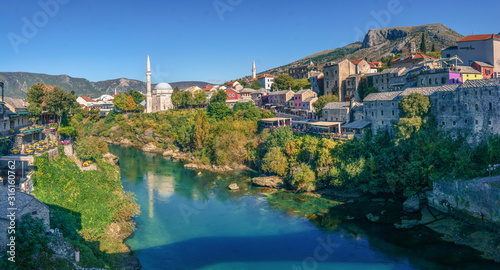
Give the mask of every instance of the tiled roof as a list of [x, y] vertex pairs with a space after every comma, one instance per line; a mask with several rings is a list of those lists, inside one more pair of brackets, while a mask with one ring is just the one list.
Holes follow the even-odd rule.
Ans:
[[458, 66], [456, 67], [460, 69], [460, 73], [475, 74], [481, 74], [481, 72], [480, 72], [474, 68], [470, 66], [459, 66], [461, 65]]
[[474, 41], [478, 41], [487, 40], [495, 38], [496, 39], [500, 39], [497, 35], [493, 34], [486, 34], [482, 35], [469, 35], [457, 41], [457, 42]]
[[492, 79], [472, 80], [468, 80], [458, 87], [461, 88], [467, 88], [486, 87], [499, 87], [500, 85], [500, 79], [498, 78], [492, 78]]
[[478, 61], [474, 61], [474, 63], [475, 63], [482, 67], [488, 67], [492, 68], [494, 67], [490, 64], [484, 62]]
[[310, 90], [312, 89], [302, 89], [304, 90], [300, 90], [295, 93], [295, 95], [301, 95]]
[[282, 90], [280, 91], [270, 92], [269, 95], [277, 95], [286, 94], [291, 91], [294, 92], [291, 90]]
[[249, 88], [245, 88], [240, 91], [242, 93], [252, 93], [256, 92], [256, 90]]
[[310, 102], [314, 102], [319, 98], [315, 97], [308, 97], [310, 98], [305, 98], [307, 99], [303, 100], [303, 103]]
[[318, 79], [323, 79], [324, 77], [324, 75], [322, 75], [317, 78]]
[[350, 102], [330, 102], [324, 106], [323, 110], [328, 109], [342, 109], [349, 108], [350, 106]]
[[[15, 204], [18, 213], [22, 211], [31, 201], [36, 200], [35, 197], [32, 196], [22, 192], [16, 191], [15, 194]], [[3, 187], [0, 187], [0, 219], [7, 219], [7, 215], [10, 213], [6, 210], [11, 207], [9, 207], [8, 202], [7, 189]]]
[[395, 100], [402, 91], [394, 91], [392, 92], [373, 93], [372, 93], [367, 96], [363, 101], [363, 102], [372, 101], [377, 101], [381, 100], [386, 101], [391, 100]]
[[341, 127], [345, 128], [360, 129], [367, 127], [365, 126], [367, 126], [371, 124], [369, 121], [363, 120], [358, 120], [344, 125]]
[[262, 75], [258, 77], [259, 79], [262, 78], [267, 77], [272, 78], [276, 77], [275, 76], [267, 74], [266, 75]]
[[362, 60], [356, 60], [352, 62], [354, 65], [357, 65], [365, 59], [360, 59]]
[[436, 92], [454, 91], [460, 86], [456, 84], [451, 84], [453, 85], [446, 85], [431, 87], [416, 87], [408, 88], [401, 92], [401, 93], [398, 98], [400, 99], [405, 96], [407, 96], [413, 93], [419, 93], [425, 96], [429, 96]]
[[80, 96], [84, 101], [89, 102], [96, 102], [94, 100], [88, 97], [84, 96]]

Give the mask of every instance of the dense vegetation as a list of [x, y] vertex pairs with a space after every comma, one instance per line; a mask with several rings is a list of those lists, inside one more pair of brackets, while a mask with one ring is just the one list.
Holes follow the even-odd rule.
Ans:
[[370, 191], [383, 191], [411, 195], [431, 185], [431, 179], [439, 179], [468, 178], [486, 175], [487, 164], [500, 163], [500, 154], [497, 150], [500, 146], [500, 140], [497, 136], [477, 147], [472, 147], [462, 138], [453, 139], [438, 129], [429, 113], [429, 99], [415, 93], [409, 96], [399, 105], [402, 112], [402, 119], [394, 125], [395, 135], [391, 136], [384, 132], [360, 140], [342, 141], [295, 134], [288, 128], [281, 128], [271, 132], [266, 129], [258, 131], [257, 120], [268, 116], [250, 104], [237, 104], [234, 109], [230, 109], [221, 102], [225, 99], [223, 92], [214, 96], [213, 101], [207, 110], [193, 110], [171, 111], [149, 114], [120, 115], [110, 114], [106, 118], [95, 123], [88, 122], [82, 125], [86, 127], [85, 136], [100, 136], [119, 143], [124, 138], [139, 146], [151, 143], [162, 149], [179, 149], [197, 158], [199, 162], [219, 165], [246, 164], [265, 173], [274, 174], [284, 177], [292, 188], [299, 191], [311, 190], [317, 188], [332, 187], [340, 189]]

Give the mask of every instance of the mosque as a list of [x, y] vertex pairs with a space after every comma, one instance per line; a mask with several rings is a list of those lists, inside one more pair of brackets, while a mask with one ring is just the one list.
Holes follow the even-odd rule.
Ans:
[[147, 61], [147, 70], [146, 74], [147, 78], [147, 85], [146, 104], [145, 113], [151, 113], [169, 110], [174, 108], [171, 98], [172, 97], [173, 89], [170, 84], [164, 82], [158, 83], [152, 92], [151, 89], [151, 74], [152, 76], [150, 65], [150, 59], [148, 54]]

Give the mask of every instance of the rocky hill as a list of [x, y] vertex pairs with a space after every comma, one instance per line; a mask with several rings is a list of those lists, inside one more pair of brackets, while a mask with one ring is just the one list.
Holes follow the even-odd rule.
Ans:
[[365, 36], [363, 42], [357, 42], [338, 49], [326, 51], [311, 55], [286, 65], [263, 72], [264, 73], [279, 74], [287, 71], [288, 67], [294, 67], [303, 65], [311, 61], [321, 65], [341, 59], [357, 60], [366, 58], [371, 61], [379, 61], [383, 56], [393, 55], [401, 53], [409, 53], [411, 44], [414, 43], [418, 51], [422, 40], [422, 36], [425, 36], [427, 50], [431, 50], [434, 44], [435, 49], [439, 51], [443, 48], [456, 45], [456, 41], [464, 36], [449, 28], [443, 24], [437, 24], [430, 24], [418, 26], [398, 27], [375, 29], [370, 30]]
[[[20, 72], [0, 72], [0, 81], [5, 82], [5, 96], [15, 98], [25, 98], [28, 90], [31, 86], [39, 82], [50, 85], [56, 85], [67, 91], [75, 91], [76, 95], [83, 95], [91, 97], [97, 97], [103, 94], [109, 94], [120, 93], [127, 92], [131, 89], [146, 93], [146, 82], [123, 78], [96, 82], [92, 82], [83, 78], [76, 78], [65, 75], [51, 75], [34, 73]], [[179, 89], [184, 89], [193, 86], [203, 87], [209, 83], [198, 81], [186, 81], [170, 83], [172, 87], [179, 87]]]

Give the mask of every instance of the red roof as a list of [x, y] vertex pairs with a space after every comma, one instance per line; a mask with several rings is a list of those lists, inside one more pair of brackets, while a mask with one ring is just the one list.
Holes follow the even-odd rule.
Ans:
[[359, 60], [356, 60], [352, 62], [354, 65], [358, 65], [363, 59]]
[[317, 78], [317, 79], [321, 79], [324, 78], [324, 75], [322, 75]]
[[[433, 60], [436, 59], [429, 56], [421, 54], [415, 54], [411, 60], [416, 59], [431, 59]], [[393, 60], [390, 62], [406, 61], [410, 59], [410, 56], [405, 56], [403, 59], [399, 58]]]
[[87, 102], [96, 102], [90, 98], [85, 96], [81, 96], [82, 99]]
[[275, 76], [267, 74], [266, 75], [262, 75], [258, 77], [259, 79], [262, 78], [267, 77], [274, 78]]
[[459, 40], [458, 41], [458, 42], [473, 41], [479, 41], [493, 39], [493, 38], [500, 39], [500, 37], [494, 34], [486, 34], [482, 35], [469, 35]]
[[202, 90], [207, 91], [212, 89], [214, 87], [212, 85], [208, 84], [203, 88], [202, 89]]

